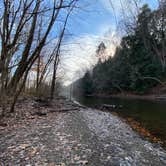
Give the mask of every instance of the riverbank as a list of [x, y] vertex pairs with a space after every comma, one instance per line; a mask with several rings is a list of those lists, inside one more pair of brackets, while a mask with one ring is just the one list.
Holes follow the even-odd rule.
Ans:
[[[20, 124], [21, 125], [32, 120], [33, 121], [37, 119], [43, 118], [53, 113], [57, 114], [60, 112], [67, 112], [71, 110], [79, 110], [80, 108], [80, 106], [67, 99], [63, 97], [56, 97], [53, 101], [46, 98], [40, 99], [39, 99], [35, 97], [20, 97], [15, 107], [15, 111], [14, 113], [10, 113], [6, 112], [6, 116], [2, 117], [0, 115], [0, 129], [5, 129], [9, 127], [14, 127]], [[2, 111], [0, 106], [0, 108], [0, 114]], [[9, 109], [7, 108], [6, 110], [8, 111]]]
[[100, 97], [111, 98], [111, 97], [115, 98], [134, 99], [149, 100], [159, 100], [166, 101], [166, 94], [147, 94], [141, 95], [137, 94], [125, 93], [119, 93], [117, 94], [98, 94], [88, 95], [88, 97]]
[[[51, 104], [47, 101], [33, 100], [27, 99], [17, 104], [15, 118], [10, 117], [6, 117], [6, 126], [4, 125], [0, 127], [0, 163], [3, 165], [33, 165], [37, 166], [39, 165], [58, 166], [79, 165], [77, 166], [86, 165], [92, 166], [111, 165], [154, 165], [158, 164], [162, 166], [166, 166], [166, 152], [159, 145], [150, 143], [149, 141], [145, 140], [132, 130], [130, 126], [117, 117], [108, 112], [104, 112], [94, 109], [86, 108], [63, 98], [57, 98]], [[21, 111], [24, 116], [21, 116]]]
[[[88, 107], [92, 108], [96, 108], [116, 114], [119, 117], [123, 119], [127, 123], [135, 130], [141, 135], [147, 139], [151, 138], [150, 139], [151, 141], [156, 142], [162, 143], [162, 146], [166, 147], [166, 112], [165, 107], [166, 109], [166, 103], [165, 101], [157, 100], [149, 100], [133, 98], [129, 98], [109, 97], [85, 97], [83, 96], [80, 98], [75, 99], [80, 102], [82, 104]], [[108, 109], [103, 106], [108, 106]]]
[[123, 121], [129, 125], [130, 125], [131, 128], [138, 133], [139, 133], [140, 136], [143, 136], [141, 137], [153, 143], [161, 144], [159, 145], [162, 146], [165, 150], [166, 148], [166, 140], [155, 134], [151, 133], [151, 131], [150, 131], [143, 126], [142, 123], [129, 116], [127, 117], [128, 116], [124, 116], [119, 112], [112, 112], [112, 114], [118, 117]]

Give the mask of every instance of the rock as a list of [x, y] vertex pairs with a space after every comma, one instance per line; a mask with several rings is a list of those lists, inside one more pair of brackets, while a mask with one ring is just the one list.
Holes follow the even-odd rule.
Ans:
[[86, 160], [81, 160], [77, 161], [77, 164], [81, 164], [84, 165], [88, 164], [88, 161]]
[[7, 123], [5, 123], [1, 122], [0, 125], [2, 127], [6, 127], [7, 125]]
[[38, 111], [31, 114], [33, 116], [37, 115], [38, 116], [46, 116], [48, 114], [46, 112], [42, 111]]

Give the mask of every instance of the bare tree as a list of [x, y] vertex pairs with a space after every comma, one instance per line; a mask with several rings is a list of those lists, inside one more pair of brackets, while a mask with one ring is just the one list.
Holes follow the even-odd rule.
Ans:
[[71, 13], [75, 5], [68, 11], [68, 13], [64, 22], [64, 24], [62, 30], [60, 34], [59, 39], [57, 43], [57, 47], [53, 63], [53, 73], [51, 85], [51, 89], [50, 98], [53, 99], [54, 97], [55, 90], [56, 74], [58, 65], [60, 58], [60, 50], [63, 39], [65, 32], [68, 20]]
[[[14, 96], [14, 102], [20, 93], [24, 83], [25, 84], [28, 73], [33, 65], [39, 57], [42, 50], [55, 23], [61, 11], [66, 8], [70, 9], [77, 0], [71, 0], [67, 1], [61, 0], [54, 0], [49, 2], [45, 0], [22, 0], [18, 1], [14, 0], [3, 0], [3, 11], [0, 17], [0, 22], [1, 26], [0, 33], [1, 40], [0, 66], [1, 92], [2, 96], [8, 96], [6, 95]], [[41, 22], [41, 16], [44, 19]], [[23, 81], [21, 81], [23, 77]]]

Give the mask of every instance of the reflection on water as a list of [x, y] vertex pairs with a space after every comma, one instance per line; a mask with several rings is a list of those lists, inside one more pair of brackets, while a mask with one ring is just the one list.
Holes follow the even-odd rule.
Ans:
[[94, 97], [80, 97], [82, 98], [77, 98], [77, 101], [86, 106], [91, 107], [93, 108], [97, 106], [101, 106], [103, 104], [108, 104], [123, 105], [123, 109], [120, 110], [122, 116], [126, 117], [130, 117], [139, 122], [140, 122], [143, 127], [149, 130], [151, 134], [160, 138], [165, 142], [166, 140], [166, 102], [160, 101], [152, 101], [146, 100], [130, 99], [114, 98]]

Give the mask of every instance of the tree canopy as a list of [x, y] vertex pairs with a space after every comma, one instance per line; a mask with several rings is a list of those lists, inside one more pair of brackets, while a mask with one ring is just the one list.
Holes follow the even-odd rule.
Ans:
[[[90, 92], [89, 88], [93, 86], [93, 93], [111, 93], [127, 91], [129, 92], [144, 93], [148, 92], [152, 88], [157, 85], [162, 83], [165, 79], [165, 62], [166, 58], [165, 54], [166, 44], [166, 9], [164, 3], [162, 3], [157, 10], [152, 11], [148, 6], [149, 5], [144, 5], [141, 9], [136, 21], [136, 25], [133, 26], [134, 32], [128, 33], [122, 38], [120, 46], [118, 46], [115, 53], [113, 57], [110, 57], [107, 61], [103, 62], [99, 62], [94, 68], [92, 72], [91, 81], [91, 85], [85, 86], [83, 86], [88, 93]], [[105, 44], [102, 42], [97, 49], [96, 53], [100, 53], [99, 48], [104, 48]], [[86, 80], [88, 71], [82, 79], [84, 85], [88, 83], [84, 80]]]

